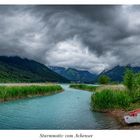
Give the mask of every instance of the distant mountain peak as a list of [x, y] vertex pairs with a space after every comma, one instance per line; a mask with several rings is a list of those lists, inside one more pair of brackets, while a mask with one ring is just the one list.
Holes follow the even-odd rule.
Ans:
[[49, 68], [62, 76], [70, 80], [70, 81], [77, 82], [78, 82], [93, 83], [95, 80], [97, 76], [96, 74], [93, 74], [88, 71], [84, 70], [79, 70], [75, 68], [68, 68], [66, 69], [62, 67], [58, 67], [53, 66], [49, 67]]

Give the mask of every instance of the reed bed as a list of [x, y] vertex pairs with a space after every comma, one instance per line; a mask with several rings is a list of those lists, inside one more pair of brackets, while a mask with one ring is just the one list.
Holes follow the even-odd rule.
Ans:
[[24, 98], [36, 96], [43, 96], [55, 94], [55, 93], [63, 91], [62, 87], [59, 85], [45, 85], [47, 86], [43, 85], [44, 86], [38, 85], [23, 86], [19, 86], [20, 85], [16, 86], [0, 86], [0, 99], [1, 103], [3, 101], [16, 100], [14, 99]]
[[84, 90], [91, 91], [91, 92], [96, 90], [97, 86], [88, 85], [84, 84], [71, 84], [70, 87], [72, 88]]
[[131, 98], [128, 94], [126, 90], [123, 91], [119, 90], [112, 90], [106, 89], [99, 92], [94, 93], [96, 94], [93, 93], [91, 97], [91, 105], [92, 109], [98, 111], [96, 110], [101, 111], [111, 109], [123, 108], [124, 109], [128, 108], [130, 106], [132, 98], [131, 100]]

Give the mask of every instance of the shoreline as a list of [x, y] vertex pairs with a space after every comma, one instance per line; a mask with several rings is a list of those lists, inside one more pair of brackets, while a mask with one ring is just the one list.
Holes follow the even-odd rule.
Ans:
[[129, 113], [127, 112], [126, 111], [121, 109], [116, 109], [118, 110], [114, 110], [106, 112], [107, 113], [116, 119], [118, 123], [120, 123], [122, 131], [123, 130], [130, 130], [128, 129], [133, 130], [139, 130], [140, 128], [140, 124], [139, 123], [137, 124], [126, 124], [123, 118], [125, 114], [126, 115]]
[[[0, 103], [8, 102], [13, 101], [14, 101], [22, 99], [27, 99], [31, 98], [29, 99], [37, 97], [41, 97], [45, 96], [43, 97], [48, 96], [55, 95], [55, 94], [63, 92], [65, 90], [61, 90], [59, 91], [58, 91], [54, 92], [56, 91], [48, 93], [44, 95], [45, 94], [40, 93], [35, 95], [29, 95], [25, 97], [19, 97], [15, 98], [17, 97], [13, 98], [8, 98], [5, 100], [4, 100], [0, 98]], [[52, 95], [52, 93], [53, 93], [53, 94]]]
[[[124, 115], [127, 115], [128, 113], [129, 112], [123, 109], [111, 109], [113, 110], [109, 109], [102, 109], [104, 110], [98, 109], [100, 110], [96, 109], [92, 109], [92, 111], [98, 112], [101, 113], [105, 113], [111, 116], [116, 119], [117, 122], [121, 125], [120, 129], [124, 130], [127, 129], [125, 130], [133, 129], [131, 130], [136, 129], [138, 129], [136, 130], [140, 129], [140, 124], [126, 124], [124, 120]], [[83, 86], [87, 88], [81, 88], [78, 84], [71, 87], [73, 88], [83, 90], [85, 90], [90, 92], [94, 92], [104, 90], [102, 89], [110, 88], [110, 85], [99, 87], [101, 88], [97, 89], [99, 88], [95, 89], [96, 91], [89, 91], [89, 90], [86, 86]], [[118, 86], [114, 85], [112, 85], [111, 88], [116, 89], [118, 89]], [[120, 85], [122, 86], [119, 86], [119, 89], [125, 89], [124, 86]]]
[[36, 85], [38, 84], [23, 85], [19, 84], [15, 84], [13, 85], [4, 85], [0, 86], [1, 90], [0, 88], [0, 103], [11, 101], [17, 100], [20, 99], [26, 99], [35, 97], [48, 96], [63, 92], [64, 91], [62, 87], [59, 85], [53, 84], [55, 85], [51, 84], [49, 85], [42, 84], [42, 85], [40, 84]]
[[92, 110], [95, 112], [101, 113], [105, 113], [109, 115], [110, 116], [111, 116], [116, 119], [117, 122], [121, 125], [120, 130], [139, 130], [140, 128], [140, 124], [139, 123], [135, 124], [126, 124], [123, 118], [125, 114], [126, 115], [129, 113], [122, 109], [117, 109], [115, 110]]

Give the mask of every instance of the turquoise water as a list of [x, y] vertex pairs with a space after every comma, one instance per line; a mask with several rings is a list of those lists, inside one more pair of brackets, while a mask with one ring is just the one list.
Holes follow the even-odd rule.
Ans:
[[120, 126], [116, 121], [115, 119], [103, 113], [92, 112], [90, 109], [90, 99], [91, 93], [86, 91], [78, 90], [69, 88], [68, 85], [62, 85], [65, 90], [64, 92], [50, 96], [42, 97], [37, 97], [29, 99], [25, 99], [14, 101], [7, 102], [3, 103], [0, 103], [0, 129], [116, 129], [120, 128]]

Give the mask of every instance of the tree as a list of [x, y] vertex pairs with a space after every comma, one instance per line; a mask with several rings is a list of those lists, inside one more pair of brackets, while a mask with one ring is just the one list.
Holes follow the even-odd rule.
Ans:
[[123, 80], [124, 84], [128, 89], [131, 93], [133, 89], [135, 84], [133, 83], [135, 83], [134, 80], [135, 82], [134, 78], [134, 74], [132, 70], [130, 69], [126, 69]]
[[135, 97], [137, 102], [139, 100], [140, 102], [140, 72], [134, 74], [134, 79], [133, 92], [133, 97]]
[[99, 77], [98, 82], [101, 84], [108, 84], [110, 82], [110, 78], [106, 75], [103, 75]]
[[140, 85], [140, 71], [139, 73], [135, 73], [134, 76], [134, 86], [132, 86], [136, 89], [139, 89]]

